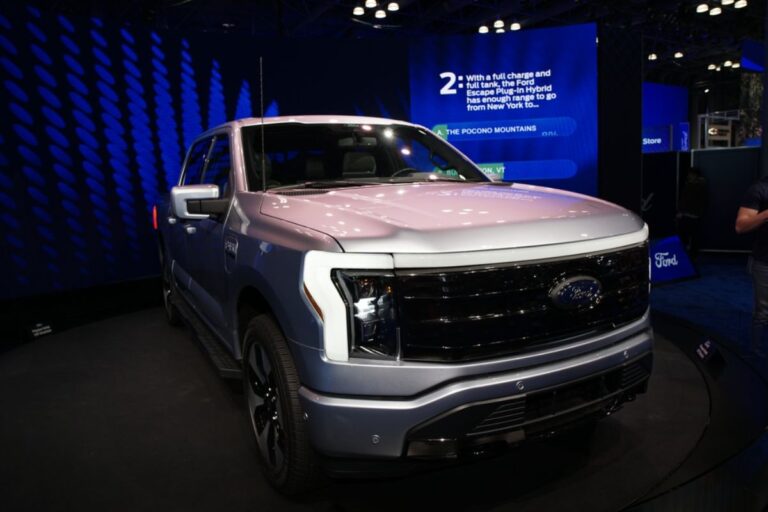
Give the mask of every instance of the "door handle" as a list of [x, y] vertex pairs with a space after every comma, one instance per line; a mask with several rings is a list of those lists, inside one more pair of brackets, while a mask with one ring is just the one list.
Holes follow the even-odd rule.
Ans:
[[188, 225], [184, 227], [186, 233], [190, 235], [191, 235], [195, 234], [197, 230], [196, 227]]

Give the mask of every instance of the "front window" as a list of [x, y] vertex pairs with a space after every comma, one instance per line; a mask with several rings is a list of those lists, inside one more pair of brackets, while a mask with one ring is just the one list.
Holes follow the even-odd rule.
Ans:
[[[425, 181], [489, 181], [486, 177], [470, 162], [444, 141], [425, 129], [400, 125], [322, 124], [283, 123], [251, 126], [243, 129], [243, 139], [245, 150], [249, 190], [262, 190], [262, 173], [266, 173], [266, 188], [305, 186], [326, 187]], [[262, 128], [264, 132], [264, 151], [262, 156]]]

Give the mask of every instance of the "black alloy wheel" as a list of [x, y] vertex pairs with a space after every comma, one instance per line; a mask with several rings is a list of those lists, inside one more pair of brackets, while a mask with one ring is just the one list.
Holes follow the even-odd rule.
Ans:
[[318, 479], [318, 466], [315, 453], [310, 445], [306, 422], [298, 395], [299, 379], [284, 336], [274, 320], [267, 315], [260, 315], [251, 320], [246, 331], [243, 350], [243, 387], [246, 398], [247, 414], [264, 474], [274, 487], [285, 494], [292, 495], [305, 492], [316, 486]]

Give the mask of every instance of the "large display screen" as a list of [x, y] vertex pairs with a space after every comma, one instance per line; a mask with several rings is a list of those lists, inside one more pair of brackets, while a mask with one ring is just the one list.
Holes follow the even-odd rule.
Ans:
[[411, 120], [428, 127], [460, 149], [483, 168], [486, 173], [507, 180], [538, 184], [595, 194], [597, 186], [597, 82], [596, 28], [593, 24], [523, 31], [516, 33], [427, 39], [411, 45], [410, 66]]

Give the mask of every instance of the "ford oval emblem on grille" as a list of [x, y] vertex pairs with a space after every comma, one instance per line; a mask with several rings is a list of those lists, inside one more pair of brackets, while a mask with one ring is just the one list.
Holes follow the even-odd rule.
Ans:
[[590, 308], [599, 304], [602, 298], [602, 287], [600, 282], [595, 278], [585, 275], [580, 275], [564, 279], [556, 284], [549, 293], [549, 297], [556, 306], [565, 309]]

